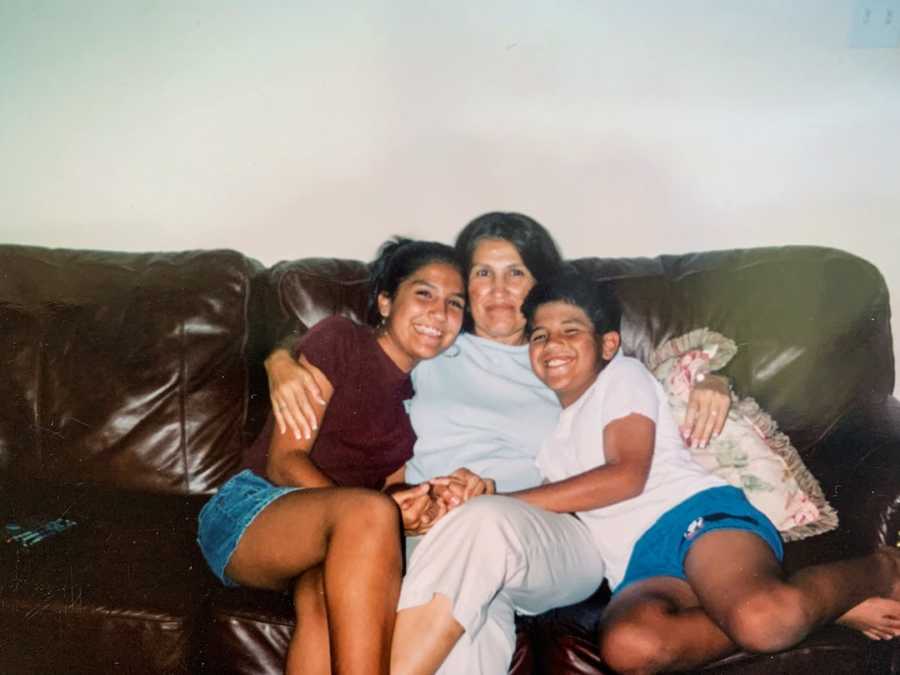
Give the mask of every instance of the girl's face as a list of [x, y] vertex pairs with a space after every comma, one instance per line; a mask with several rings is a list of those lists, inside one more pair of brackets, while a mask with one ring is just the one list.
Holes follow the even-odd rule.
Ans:
[[539, 379], [556, 393], [563, 408], [571, 405], [593, 384], [604, 364], [614, 356], [619, 346], [619, 333], [614, 331], [598, 336], [590, 319], [581, 308], [562, 301], [556, 301], [540, 305], [534, 313], [534, 328], [529, 339], [529, 353], [532, 369]]
[[478, 243], [474, 251], [468, 281], [469, 301], [476, 335], [509, 345], [524, 344], [525, 319], [521, 312], [522, 302], [535, 283], [535, 279], [524, 263], [516, 247], [509, 242], [501, 239], [485, 239]]
[[379, 311], [386, 320], [378, 339], [380, 345], [401, 370], [408, 372], [421, 360], [432, 358], [451, 345], [461, 329], [465, 306], [465, 296], [462, 276], [454, 266], [441, 262], [435, 262], [423, 266], [401, 282], [392, 298], [383, 293], [378, 298]]

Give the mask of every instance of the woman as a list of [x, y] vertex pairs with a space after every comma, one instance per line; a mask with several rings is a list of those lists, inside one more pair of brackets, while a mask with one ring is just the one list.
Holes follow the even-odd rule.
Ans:
[[[531, 372], [520, 304], [533, 285], [557, 272], [562, 259], [548, 231], [529, 217], [513, 213], [488, 213], [469, 223], [457, 237], [456, 248], [464, 262], [469, 294], [467, 330], [443, 356], [420, 364], [412, 374], [416, 392], [409, 411], [417, 437], [414, 457], [408, 465], [407, 480], [414, 482], [447, 475], [461, 465], [495, 482], [499, 491], [512, 491], [535, 486], [541, 481], [534, 462], [542, 439], [554, 429], [561, 407], [553, 394]], [[392, 658], [393, 674], [439, 672], [505, 674], [514, 649], [514, 612], [533, 614], [587, 597], [603, 579], [603, 567], [584, 527], [572, 516], [549, 513], [508, 497], [486, 497], [447, 514], [420, 542], [410, 560], [399, 606]], [[278, 424], [302, 437], [311, 429], [309, 399], [315, 399], [314, 371], [301, 367], [284, 351], [274, 353], [267, 362], [272, 394]], [[728, 386], [720, 378], [710, 377], [692, 395], [685, 436], [704, 445], [722, 426], [729, 403]]]
[[[341, 316], [325, 319], [308, 332], [299, 346], [317, 367], [316, 377], [323, 399], [314, 408], [317, 431], [304, 439], [276, 431], [271, 418], [259, 440], [245, 454], [245, 469], [226, 483], [200, 513], [198, 542], [211, 568], [224, 584], [279, 590], [293, 589], [299, 624], [289, 646], [286, 673], [304, 672], [388, 673], [390, 646], [401, 573], [400, 536], [396, 505], [400, 505], [404, 526], [421, 530], [427, 523], [428, 485], [391, 492], [391, 498], [375, 490], [403, 485], [405, 462], [411, 457], [414, 437], [403, 403], [413, 394], [409, 373], [418, 362], [435, 356], [452, 344], [462, 325], [465, 301], [463, 277], [453, 249], [443, 244], [403, 240], [386, 243], [372, 267], [368, 319], [371, 326], [360, 326]], [[317, 621], [304, 621], [317, 613], [329, 617], [327, 632]], [[324, 611], [317, 607], [321, 585], [325, 588]], [[328, 641], [332, 656], [328, 664]]]

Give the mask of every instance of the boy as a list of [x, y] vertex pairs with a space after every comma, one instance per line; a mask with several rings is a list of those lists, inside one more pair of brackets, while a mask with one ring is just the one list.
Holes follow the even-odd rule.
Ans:
[[549, 511], [574, 512], [587, 524], [605, 561], [614, 596], [604, 615], [600, 640], [603, 659], [616, 671], [640, 673], [696, 667], [740, 649], [770, 653], [788, 648], [825, 623], [837, 619], [872, 636], [892, 637], [900, 632], [900, 553], [887, 548], [859, 559], [806, 568], [786, 579], [781, 569], [782, 543], [776, 528], [739, 491], [694, 463], [682, 442], [660, 385], [638, 360], [619, 354], [621, 309], [612, 291], [571, 272], [533, 288], [523, 304], [533, 372], [556, 393], [563, 407], [559, 424], [538, 455], [537, 464], [548, 483], [514, 495]]

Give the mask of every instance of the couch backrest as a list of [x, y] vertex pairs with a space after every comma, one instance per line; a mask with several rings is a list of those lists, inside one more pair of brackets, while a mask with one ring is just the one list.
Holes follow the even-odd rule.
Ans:
[[138, 254], [0, 246], [0, 455], [0, 473], [13, 482], [82, 483], [142, 491], [188, 493], [209, 491], [233, 471], [240, 456], [247, 401], [248, 308], [252, 275], [261, 267], [237, 252], [225, 251]]
[[[737, 341], [740, 351], [725, 370], [741, 395], [751, 395], [773, 415], [801, 452], [816, 444], [849, 409], [861, 401], [892, 394], [894, 373], [888, 292], [882, 276], [872, 264], [845, 252], [821, 247], [788, 246], [627, 259], [583, 258], [572, 262], [597, 280], [615, 280], [624, 304], [623, 349], [645, 360], [652, 350], [667, 340], [699, 327], [709, 327]], [[292, 331], [300, 334], [321, 318], [338, 312], [358, 319], [365, 308], [366, 269], [362, 262], [326, 259], [309, 259], [280, 263], [267, 272], [267, 323], [273, 342]]]
[[724, 371], [733, 378], [739, 394], [753, 396], [764, 409], [768, 410], [802, 453], [815, 444], [855, 405], [891, 394], [895, 383], [888, 293], [883, 277], [873, 265], [851, 254], [829, 248], [790, 246], [632, 259], [581, 259], [576, 264], [597, 279], [616, 279], [625, 310], [623, 341], [625, 350], [645, 359], [652, 349], [665, 341], [699, 327], [708, 327], [735, 340], [740, 350]]
[[361, 322], [365, 316], [368, 288], [368, 268], [365, 263], [354, 260], [331, 258], [308, 258], [280, 262], [257, 275], [254, 280], [253, 306], [260, 313], [259, 326], [253, 331], [255, 350], [251, 354], [249, 419], [247, 426], [249, 438], [261, 429], [270, 409], [266, 374], [261, 362], [275, 345], [291, 343], [324, 317], [340, 314]]
[[261, 275], [262, 279], [258, 283], [265, 306], [267, 328], [270, 342], [274, 343], [291, 334], [301, 335], [312, 326], [322, 319], [335, 314], [340, 314], [361, 322], [365, 316], [368, 288], [368, 268], [366, 264], [355, 260], [327, 258], [309, 258], [278, 263]]
[[[282, 262], [268, 269], [234, 251], [145, 254], [59, 250], [0, 245], [0, 481], [82, 484], [143, 491], [191, 494], [212, 491], [237, 469], [244, 444], [258, 431], [269, 407], [262, 359], [276, 342], [288, 335], [300, 335], [322, 318], [336, 313], [359, 319], [364, 313], [368, 286], [366, 264], [354, 260], [310, 259]], [[574, 262], [598, 280], [616, 279], [625, 309], [624, 350], [645, 359], [654, 346], [703, 325], [737, 340], [739, 352], [727, 369], [741, 394], [754, 396], [776, 419], [802, 452], [816, 444], [849, 409], [863, 400], [891, 395], [894, 372], [887, 288], [875, 267], [848, 253], [816, 247], [784, 247], [634, 259], [585, 258]]]

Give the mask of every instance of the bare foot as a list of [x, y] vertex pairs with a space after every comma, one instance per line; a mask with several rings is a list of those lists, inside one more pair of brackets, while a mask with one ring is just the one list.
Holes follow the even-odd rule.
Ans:
[[836, 623], [859, 631], [871, 639], [876, 640], [892, 639], [900, 634], [900, 602], [889, 598], [873, 597], [857, 605], [839, 618]]

